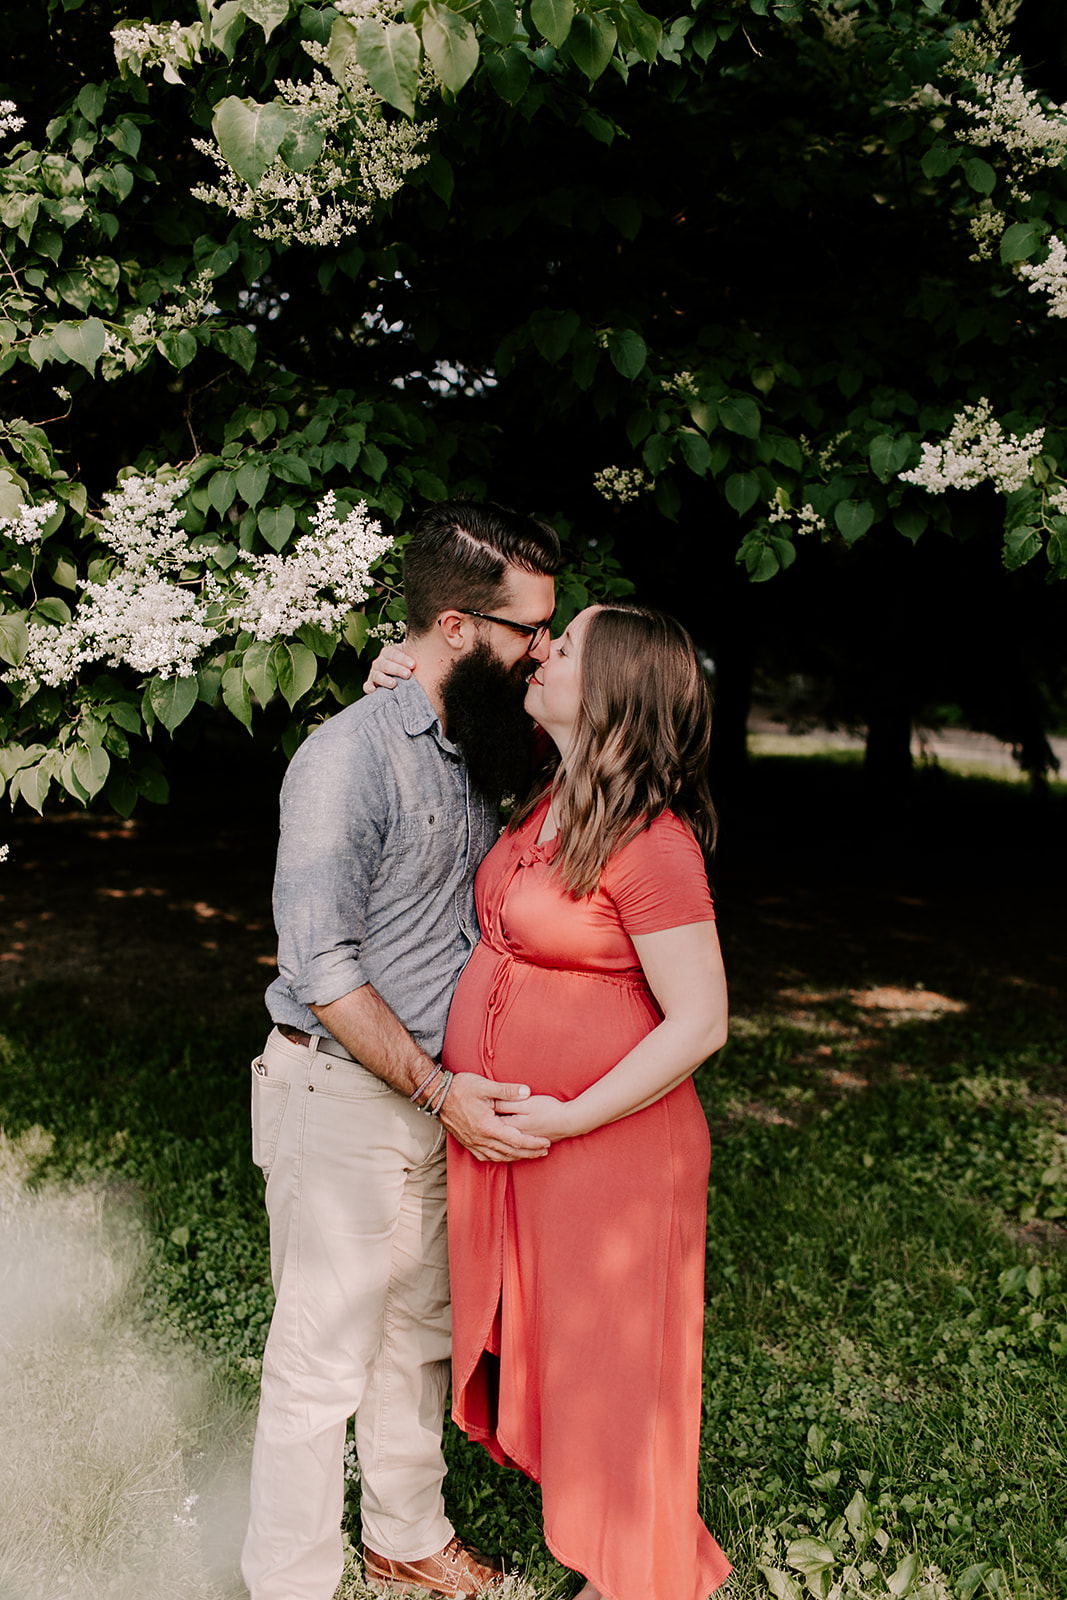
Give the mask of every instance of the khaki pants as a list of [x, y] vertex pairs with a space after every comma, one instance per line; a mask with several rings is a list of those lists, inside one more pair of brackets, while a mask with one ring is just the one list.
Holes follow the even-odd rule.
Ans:
[[275, 1029], [252, 1073], [253, 1158], [265, 1173], [276, 1303], [263, 1360], [261, 1398], [252, 1469], [250, 1522], [241, 1567], [253, 1600], [330, 1600], [342, 1574], [343, 1455], [348, 1417], [354, 1415], [361, 1474], [363, 1539], [373, 1550], [395, 1559], [418, 1560], [442, 1549], [454, 1531], [443, 1512], [441, 1439], [451, 1342], [446, 1233], [445, 1137], [443, 1128], [361, 1066], [288, 1040]]

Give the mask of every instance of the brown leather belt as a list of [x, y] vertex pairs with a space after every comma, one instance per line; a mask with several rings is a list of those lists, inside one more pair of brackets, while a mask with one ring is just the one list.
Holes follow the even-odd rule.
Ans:
[[[349, 1061], [356, 1061], [347, 1049], [331, 1036], [316, 1036], [317, 1040], [316, 1050], [320, 1053], [325, 1053]], [[289, 1041], [309, 1048], [313, 1036], [307, 1032], [286, 1024], [275, 1024], [278, 1031]]]

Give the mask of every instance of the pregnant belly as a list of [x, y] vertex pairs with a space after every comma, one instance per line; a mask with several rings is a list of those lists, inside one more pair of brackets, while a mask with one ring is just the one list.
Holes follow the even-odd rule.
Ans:
[[660, 1021], [660, 1014], [644, 982], [611, 975], [535, 966], [503, 955], [479, 944], [459, 981], [449, 1015], [443, 1059], [449, 1070], [475, 1072], [501, 1082], [526, 1082], [533, 1092], [571, 1099], [608, 1071]]

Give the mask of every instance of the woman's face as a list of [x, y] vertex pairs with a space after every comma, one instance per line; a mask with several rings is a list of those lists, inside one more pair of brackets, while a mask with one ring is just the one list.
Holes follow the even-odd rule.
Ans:
[[538, 665], [530, 679], [525, 699], [525, 709], [549, 735], [564, 756], [572, 741], [578, 724], [581, 700], [581, 647], [586, 628], [597, 607], [589, 607], [574, 618], [560, 637], [551, 643], [547, 659]]

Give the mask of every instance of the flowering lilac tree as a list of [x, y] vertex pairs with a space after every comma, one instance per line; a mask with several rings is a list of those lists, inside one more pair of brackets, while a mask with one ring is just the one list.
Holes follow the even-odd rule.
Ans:
[[677, 11], [620, 0], [407, 0], [150, 0], [145, 15], [120, 18], [99, 0], [51, 0], [11, 17], [0, 179], [0, 783], [38, 809], [52, 788], [129, 811], [139, 795], [163, 798], [166, 735], [220, 707], [257, 732], [265, 705], [284, 705], [283, 747], [359, 692], [361, 649], [401, 620], [395, 531], [401, 517], [450, 492], [490, 493], [549, 513], [572, 506], [594, 539], [573, 538], [561, 614], [621, 582], [605, 527], [669, 569], [677, 553], [722, 546], [758, 584], [798, 564], [797, 551], [849, 552], [954, 535], [961, 501], [983, 482], [1003, 497], [1005, 565], [1067, 571], [1064, 410], [1058, 387], [1067, 206], [1064, 115], [1013, 56], [1014, 0], [899, 0], [889, 15], [879, 0], [694, 0]]

